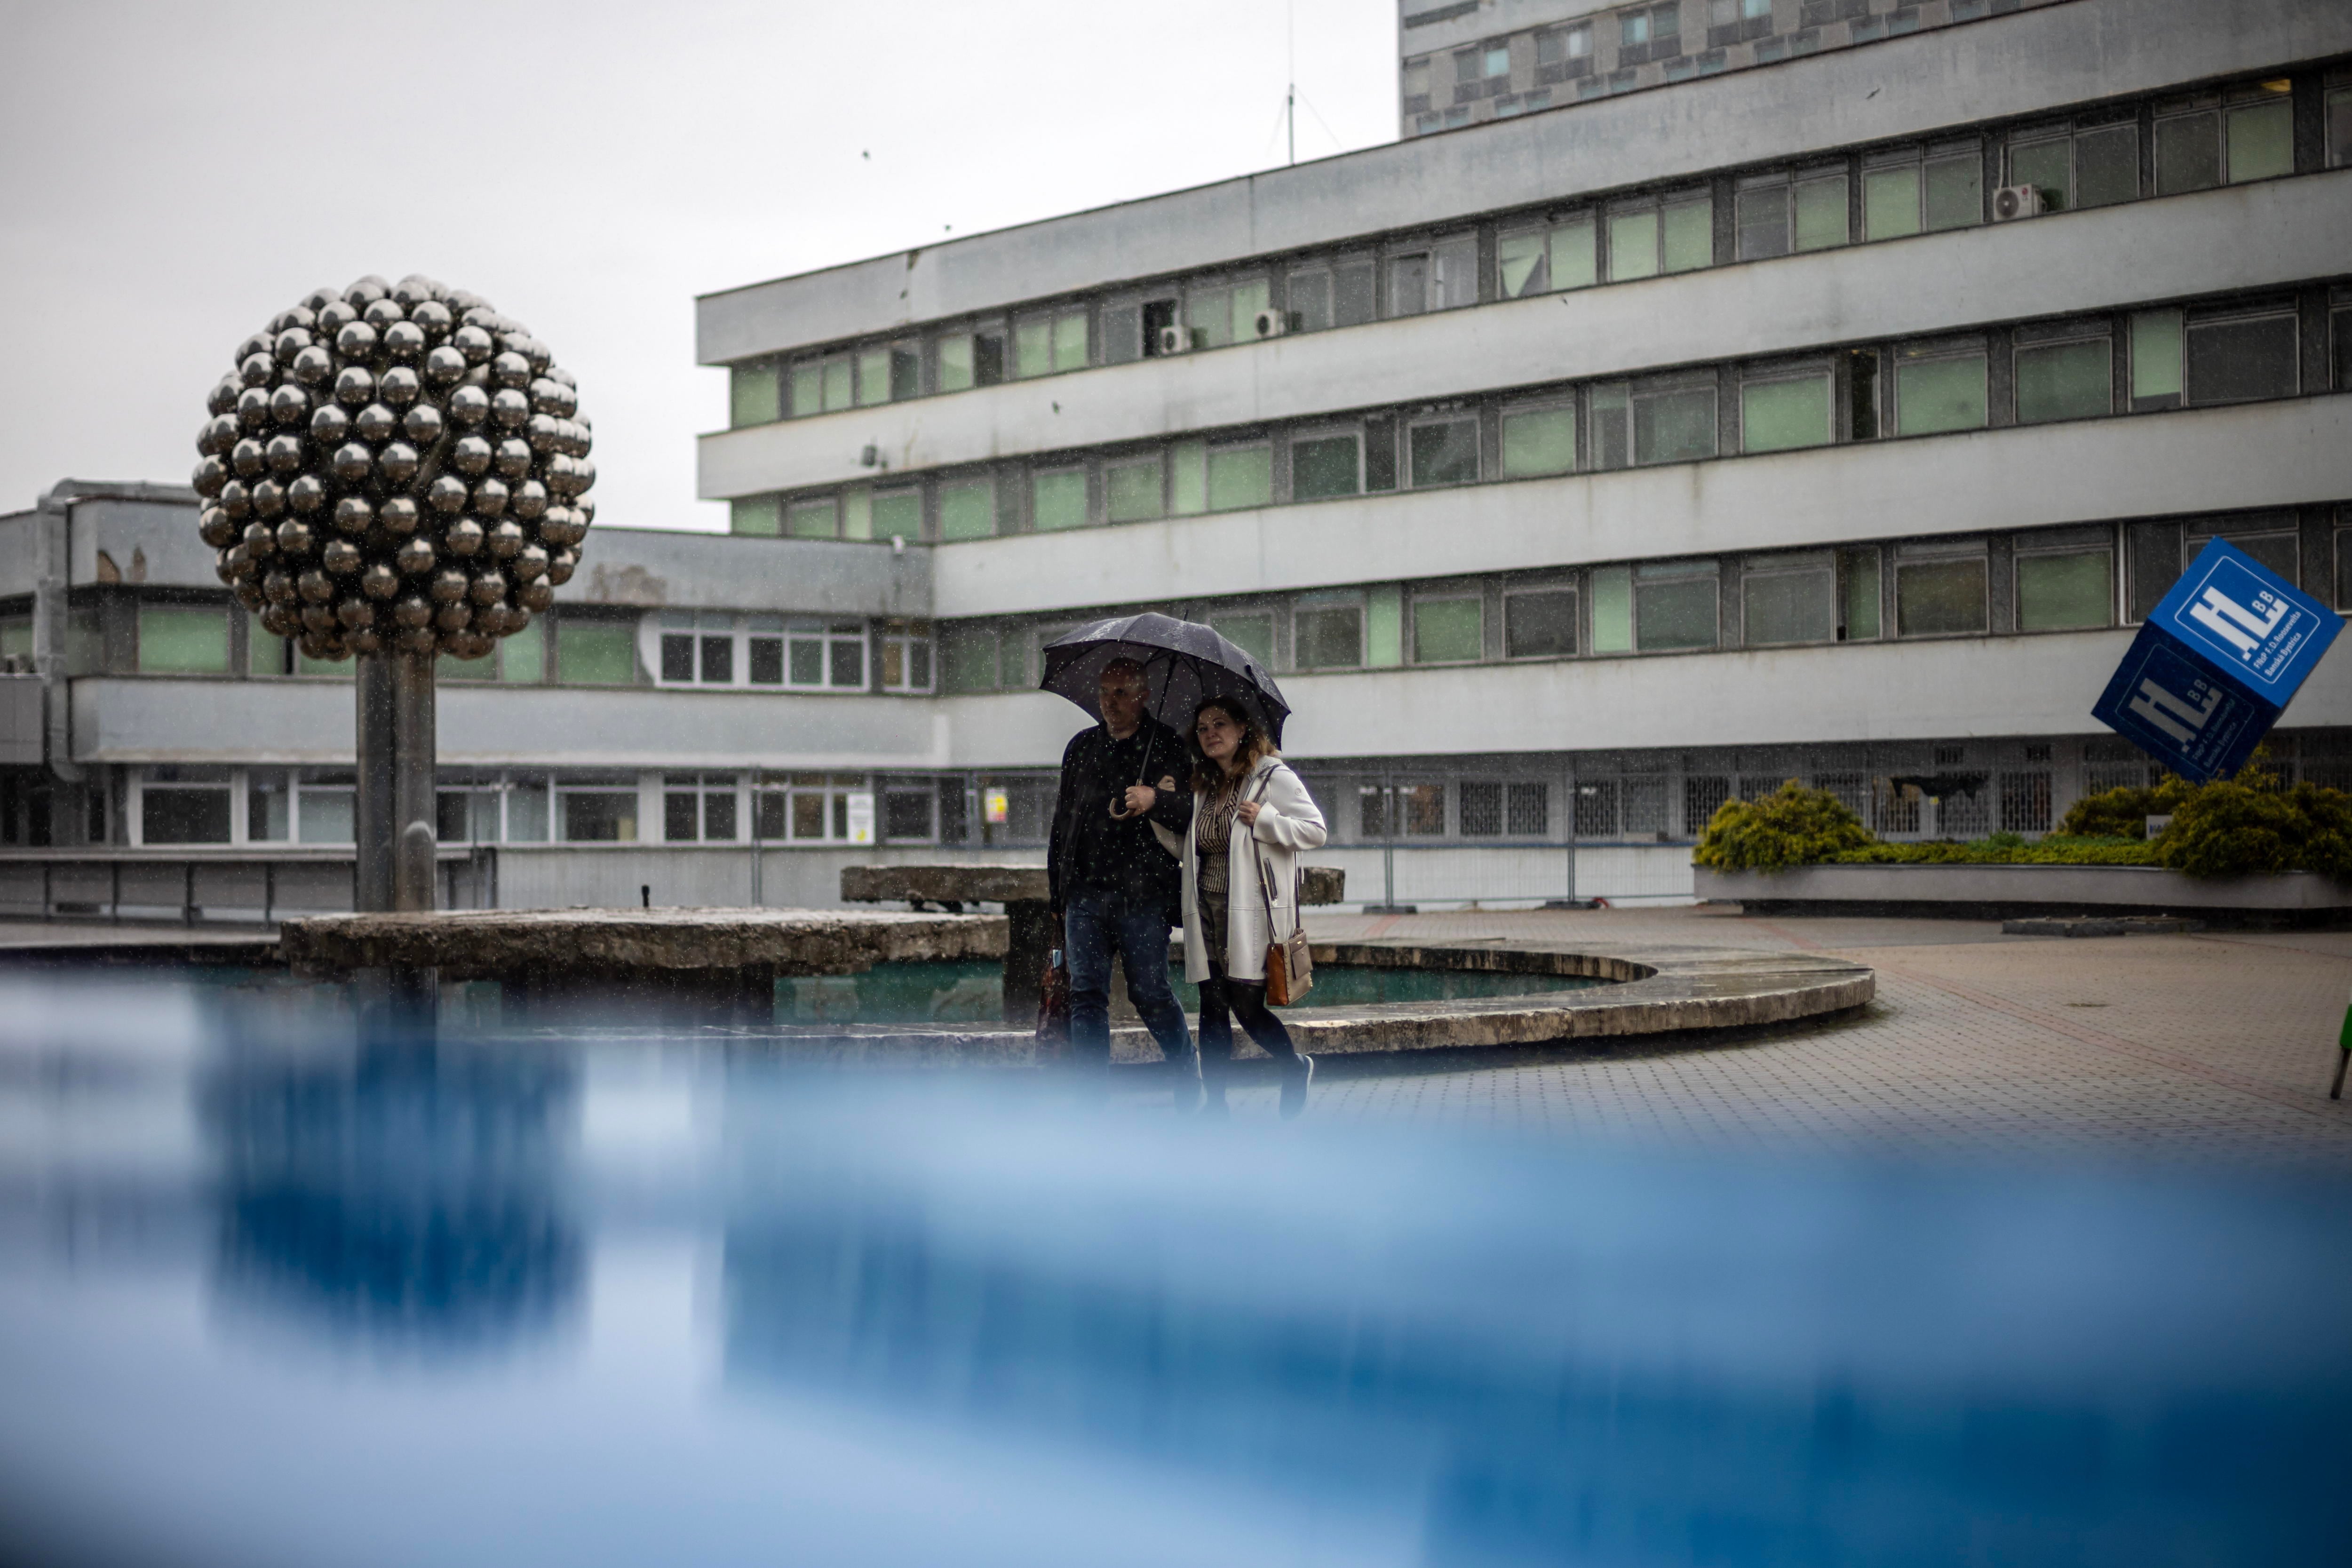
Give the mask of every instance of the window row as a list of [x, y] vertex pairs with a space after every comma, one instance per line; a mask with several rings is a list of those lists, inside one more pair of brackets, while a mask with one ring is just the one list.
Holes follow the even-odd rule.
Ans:
[[[2294, 512], [2053, 528], [2013, 533], [1610, 565], [1412, 584], [1386, 584], [1166, 608], [1211, 626], [1270, 669], [1289, 673], [2098, 629], [2141, 620], [2210, 540], [2222, 537], [2294, 583], [2304, 581], [2308, 531]], [[1042, 670], [1042, 648], [1083, 621], [1061, 618], [1014, 625], [993, 619], [941, 625], [942, 689], [953, 693], [1028, 689]], [[2308, 586], [2352, 610], [2352, 509], [2331, 533], [2333, 582]]]
[[2352, 290], [2338, 289], [2334, 302], [2290, 294], [2157, 308], [1518, 392], [1497, 396], [1069, 454], [791, 497], [756, 496], [733, 501], [735, 531], [768, 534], [783, 516], [798, 537], [874, 537], [845, 531], [845, 520], [888, 517], [902, 536], [949, 542], [1480, 482], [1531, 479], [1856, 442], [2295, 396], [2305, 389], [2305, 342], [2329, 342], [2332, 363], [2315, 363], [2312, 390], [2352, 387]]
[[1499, 119], [1572, 101], [1585, 101], [1649, 85], [1670, 83], [1912, 33], [1922, 28], [2019, 9], [2023, 0], [1952, 0], [1947, 16], [1925, 10], [1914, 0], [1873, 17], [1869, 0], [1653, 0], [1647, 3], [1406, 58], [1400, 74], [1402, 129], [1410, 137], [1483, 121], [1479, 103], [1491, 100], [1491, 117]]
[[[587, 844], [646, 842], [779, 845], [860, 845], [879, 842], [1041, 843], [1054, 798], [1051, 775], [879, 774], [792, 771], [667, 771], [509, 769], [440, 770], [436, 793], [437, 836], [441, 844]], [[351, 768], [158, 764], [130, 770], [126, 825], [135, 845], [352, 845], [355, 837], [355, 773]]]
[[[1990, 223], [2001, 216], [2080, 209], [2296, 173], [2294, 86], [2282, 78], [1927, 142], [1840, 153], [1679, 187], [1596, 197], [1433, 234], [1397, 236], [1276, 263], [1258, 263], [1056, 304], [950, 322], [880, 343], [731, 365], [730, 426], [737, 427], [1279, 336]], [[2352, 164], [2352, 83], [2325, 87], [2326, 167]], [[1997, 199], [2003, 187], [2031, 189], [2031, 204], [2005, 208]]]
[[[438, 659], [436, 680], [469, 684], [659, 685], [851, 692], [924, 693], [933, 689], [933, 635], [929, 620], [666, 611], [653, 614], [562, 608], [498, 641], [490, 656], [478, 660]], [[68, 612], [68, 672], [72, 675], [111, 673], [223, 676], [352, 678], [354, 662], [310, 660], [288, 640], [269, 636], [240, 607], [216, 597], [210, 600], [140, 598], [74, 605]], [[29, 615], [0, 617], [0, 654], [31, 654], [31, 621]], [[233, 649], [241, 630], [246, 648], [241, 668]]]

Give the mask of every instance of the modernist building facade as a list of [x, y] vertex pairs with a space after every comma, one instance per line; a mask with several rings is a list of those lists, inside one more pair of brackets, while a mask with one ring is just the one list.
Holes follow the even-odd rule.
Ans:
[[[2147, 763], [2087, 718], [2134, 626], [2207, 538], [2227, 537], [2323, 598], [2352, 609], [2352, 10], [2294, 0], [2089, 0], [1589, 5], [1510, 0], [1428, 8], [1401, 16], [1401, 142], [1367, 152], [719, 293], [698, 301], [698, 357], [730, 375], [731, 427], [701, 440], [701, 493], [730, 503], [730, 538], [600, 530], [540, 640], [508, 646], [502, 680], [454, 682], [444, 704], [445, 832], [498, 840], [590, 888], [686, 853], [822, 893], [751, 843], [1034, 854], [1071, 709], [1033, 690], [1042, 644], [1091, 617], [1150, 606], [1210, 622], [1266, 660], [1297, 707], [1287, 749], [1324, 803], [1360, 897], [1514, 899], [1686, 893], [1688, 841], [1719, 803], [1799, 777], [1839, 793], [1888, 836], [2045, 831], [2078, 794], [2146, 775]], [[96, 496], [0, 525], [75, 516], [51, 651], [71, 722], [47, 752], [100, 782], [53, 780], [50, 820], [133, 841], [176, 766], [224, 767], [231, 837], [300, 824], [349, 742], [330, 677], [304, 676], [227, 616], [183, 516], [165, 543], [101, 545], [168, 502]], [[2352, 677], [2325, 665], [2287, 717], [2283, 764], [2311, 778], [2352, 781]], [[232, 674], [150, 671], [147, 618], [177, 595], [213, 605]]]

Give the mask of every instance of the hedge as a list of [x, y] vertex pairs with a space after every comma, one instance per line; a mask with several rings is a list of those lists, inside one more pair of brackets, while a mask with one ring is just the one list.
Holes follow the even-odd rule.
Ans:
[[[1852, 810], [1829, 794], [1790, 782], [1757, 802], [1727, 801], [1708, 823], [1694, 852], [1695, 863], [1722, 869], [1769, 871], [1811, 864], [1998, 864], [2156, 865], [2203, 879], [2303, 869], [2352, 881], [2352, 795], [2307, 784], [2283, 786], [2273, 775], [2251, 766], [2233, 778], [2194, 786], [2174, 776], [2150, 787], [2113, 789], [2075, 802], [2055, 832], [2033, 842], [2009, 832], [1977, 840], [1885, 843], [1872, 835]], [[2152, 841], [2145, 837], [2146, 818], [2167, 814], [2172, 820]]]

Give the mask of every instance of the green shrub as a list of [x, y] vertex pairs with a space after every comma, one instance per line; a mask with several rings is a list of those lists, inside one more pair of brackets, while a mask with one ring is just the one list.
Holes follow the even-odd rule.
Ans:
[[1755, 802], [1726, 801], [1706, 826], [1693, 854], [1695, 863], [1722, 869], [1771, 871], [1792, 866], [1818, 863], [1874, 843], [1873, 836], [1851, 809], [1826, 791], [1808, 789], [1790, 779], [1777, 791]]
[[2168, 774], [2156, 786], [2125, 786], [2080, 798], [2071, 806], [2058, 827], [2059, 834], [2074, 837], [2145, 838], [2145, 818], [2171, 813], [2195, 788], [2178, 776]]
[[2236, 776], [2187, 791], [2173, 809], [2172, 823], [2156, 840], [2158, 863], [2195, 877], [2214, 878], [2300, 869], [2352, 879], [2352, 795], [2306, 784], [2282, 789], [2273, 776], [2249, 766]]
[[1831, 857], [1833, 864], [2012, 864], [2156, 865], [2158, 847], [2143, 841], [2117, 837], [2077, 837], [2052, 835], [2030, 843], [2014, 834], [1999, 834], [1973, 842], [1936, 841], [1899, 843], [1878, 842]]

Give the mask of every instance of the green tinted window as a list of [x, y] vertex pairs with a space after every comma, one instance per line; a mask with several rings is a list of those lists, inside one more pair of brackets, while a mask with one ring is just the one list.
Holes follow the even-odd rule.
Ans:
[[1840, 563], [1845, 625], [1844, 634], [1847, 640], [1876, 639], [1880, 631], [1881, 579], [1879, 552], [1873, 547], [1842, 552]]
[[229, 667], [229, 623], [226, 613], [220, 607], [142, 604], [138, 610], [139, 668], [145, 673], [227, 673]]
[[1475, 419], [1459, 419], [1417, 426], [1410, 429], [1408, 441], [1411, 467], [1411, 483], [1416, 487], [1472, 483], [1478, 479], [1477, 427]]
[[2107, 339], [2019, 348], [2016, 353], [2016, 412], [2019, 422], [2027, 424], [2106, 415], [2112, 411], [2111, 354]]
[[1559, 290], [1593, 286], [1598, 280], [1598, 259], [1595, 222], [1589, 215], [1552, 227], [1549, 241], [1549, 287]]
[[1742, 582], [1744, 644], [1752, 647], [1828, 642], [1835, 634], [1833, 573], [1825, 570], [1748, 574]]
[[1399, 584], [1373, 587], [1366, 593], [1366, 664], [1374, 667], [1396, 666], [1403, 663], [1403, 625], [1402, 589]]
[[1231, 332], [1234, 340], [1239, 342], [1256, 341], [1255, 323], [1258, 313], [1269, 308], [1269, 283], [1261, 279], [1237, 284], [1233, 290]]
[[1926, 226], [1932, 232], [1978, 225], [1983, 221], [1980, 161], [1974, 156], [1932, 161], [1926, 165]]
[[478, 659], [461, 659], [446, 653], [439, 654], [435, 661], [436, 681], [462, 681], [483, 682], [495, 680], [498, 677], [500, 647], [495, 645], [488, 654]]
[[1358, 605], [1302, 605], [1294, 617], [1295, 666], [1302, 669], [1355, 668], [1362, 662], [1362, 611]]
[[1572, 405], [1549, 408], [1506, 411], [1501, 419], [1501, 462], [1504, 478], [1510, 479], [1560, 474], [1573, 471], [1576, 462], [1576, 417]]
[[732, 366], [730, 370], [730, 425], [739, 427], [770, 422], [781, 417], [781, 384], [777, 369], [772, 363]]
[[1921, 231], [1920, 170], [1914, 165], [1896, 168], [1868, 171], [1864, 176], [1864, 238], [1874, 241], [1916, 235]]
[[872, 537], [872, 496], [869, 487], [855, 486], [845, 490], [842, 497], [841, 537], [853, 540], [866, 540]]
[[1612, 281], [1621, 281], [1647, 278], [1658, 273], [1658, 238], [1659, 218], [1655, 209], [1637, 212], [1611, 214], [1609, 220], [1610, 275]]
[[2113, 595], [2111, 552], [2101, 550], [2075, 554], [2021, 556], [2016, 563], [2018, 626], [2021, 632], [2105, 626], [2111, 621]]
[[1906, 436], [1984, 427], [1987, 422], [1987, 363], [1981, 356], [1899, 363], [1896, 374], [1898, 434]]
[[1087, 476], [1083, 470], [1066, 470], [1035, 475], [1033, 480], [1032, 524], [1036, 531], [1053, 531], [1084, 527], [1087, 521]]
[[1549, 269], [1547, 265], [1546, 237], [1539, 229], [1500, 236], [1497, 246], [1498, 291], [1507, 300], [1544, 292], [1549, 288]]
[[994, 689], [999, 682], [997, 630], [986, 625], [950, 625], [941, 628], [941, 655], [944, 689], [951, 693]]
[[825, 411], [835, 411], [850, 407], [852, 400], [852, 365], [846, 358], [825, 362], [823, 367], [823, 406]]
[[1595, 569], [1591, 577], [1593, 651], [1600, 653], [1616, 653], [1633, 650], [1633, 603], [1630, 568], [1620, 566]]
[[772, 537], [781, 533], [781, 511], [779, 499], [772, 495], [734, 499], [730, 504], [730, 532], [740, 535]]
[[823, 499], [795, 502], [789, 508], [788, 533], [794, 538], [834, 538], [838, 536], [837, 507], [835, 499], [827, 497]]
[[1273, 616], [1266, 613], [1213, 616], [1207, 619], [1211, 627], [1248, 654], [1262, 667], [1270, 668], [1273, 662]]
[[1293, 499], [1297, 501], [1359, 494], [1360, 439], [1354, 433], [1297, 440], [1291, 445]]
[[555, 624], [559, 681], [568, 685], [633, 685], [637, 679], [635, 626], [630, 622], [576, 619], [560, 616]]
[[2137, 199], [2139, 195], [2139, 144], [2137, 126], [2126, 124], [2084, 132], [2075, 138], [2076, 207], [2087, 208]]
[[2221, 184], [2220, 121], [2217, 112], [2208, 111], [2158, 120], [2155, 126], [2155, 168], [2157, 195], [2165, 195], [2210, 188]]
[[1986, 562], [1979, 558], [1896, 563], [1897, 632], [1902, 637], [1980, 633], [1986, 630]]
[[1478, 659], [1483, 652], [1483, 604], [1476, 598], [1416, 600], [1413, 617], [1413, 658], [1416, 663], [1459, 662]]
[[890, 395], [891, 365], [887, 347], [861, 353], [856, 358], [856, 403], [862, 407], [887, 402]]
[[1209, 510], [1224, 510], [1267, 505], [1272, 500], [1271, 447], [1255, 446], [1244, 447], [1211, 449], [1207, 461], [1207, 496]]
[[1745, 384], [1742, 389], [1742, 449], [1752, 454], [1826, 444], [1831, 438], [1832, 379], [1826, 373], [1802, 379]]
[[2132, 395], [2136, 399], [2179, 395], [2182, 390], [2183, 353], [2183, 316], [2179, 310], [2156, 310], [2136, 313], [2131, 320], [2131, 357]]
[[1052, 325], [1049, 318], [1035, 318], [1016, 322], [1014, 333], [1014, 374], [1017, 377], [1027, 378], [1049, 374], [1053, 368]]
[[1665, 651], [1715, 647], [1717, 641], [1717, 584], [1714, 576], [1635, 582], [1637, 647], [1643, 651]]
[[1637, 395], [1633, 400], [1633, 460], [1639, 464], [1697, 460], [1717, 455], [1716, 393], [1710, 388], [1695, 388], [1684, 391]]
[[501, 639], [499, 649], [499, 678], [510, 683], [536, 684], [544, 680], [546, 658], [546, 620], [537, 617], [521, 630]]
[[1208, 501], [1206, 478], [1207, 447], [1205, 442], [1189, 441], [1177, 444], [1171, 451], [1171, 510], [1177, 515], [1193, 515], [1207, 510]]
[[1847, 182], [1843, 174], [1829, 178], [1802, 181], [1795, 186], [1795, 249], [1804, 251], [1843, 246], [1848, 242]]
[[1055, 319], [1053, 330], [1053, 367], [1056, 372], [1085, 369], [1088, 363], [1088, 318], [1084, 310], [1063, 313]]
[[2073, 205], [2072, 142], [2062, 138], [2011, 147], [2009, 156], [2011, 184], [2033, 186], [2041, 192], [2046, 208], [2061, 211]]
[[872, 536], [877, 539], [892, 538], [920, 539], [922, 532], [922, 505], [919, 490], [900, 490], [876, 494], [872, 505]]
[[[270, 635], [262, 628], [257, 617], [247, 617], [248, 672], [254, 675], [283, 675], [287, 670], [289, 643], [287, 639]], [[27, 623], [27, 639], [26, 651], [29, 652], [29, 623]], [[11, 651], [4, 645], [0, 645], [0, 652]]]
[[988, 537], [996, 533], [993, 481], [982, 479], [941, 484], [939, 492], [940, 538], [946, 542]]
[[1663, 269], [1670, 273], [1704, 268], [1713, 263], [1712, 206], [1709, 201], [1675, 203], [1664, 207], [1663, 225]]
[[809, 416], [823, 412], [823, 374], [821, 365], [814, 363], [796, 365], [791, 373], [791, 415], [796, 417]]
[[973, 338], [969, 334], [957, 334], [939, 339], [937, 349], [940, 390], [944, 393], [970, 389], [974, 382]]
[[2294, 171], [2292, 100], [2282, 94], [2263, 102], [2236, 107], [2229, 111], [2227, 124], [2228, 153], [2228, 179], [2232, 183], [2291, 174]]
[[1110, 522], [1155, 520], [1165, 514], [1161, 462], [1156, 457], [1148, 460], [1110, 466], [1106, 472], [1107, 510]]

